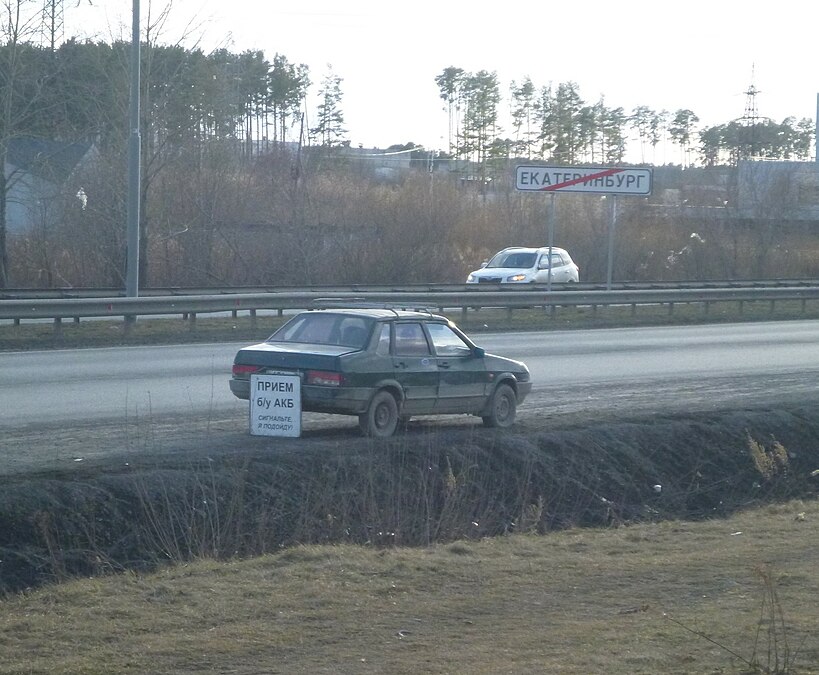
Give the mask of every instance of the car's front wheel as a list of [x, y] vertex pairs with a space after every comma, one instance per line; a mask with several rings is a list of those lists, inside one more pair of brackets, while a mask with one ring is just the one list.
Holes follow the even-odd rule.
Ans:
[[503, 428], [509, 427], [514, 423], [516, 416], [516, 408], [517, 400], [516, 395], [512, 387], [506, 384], [500, 384], [495, 390], [486, 410], [486, 414], [482, 416], [482, 420], [485, 426]]
[[376, 393], [371, 401], [367, 411], [359, 416], [359, 425], [363, 434], [371, 437], [384, 438], [394, 435], [399, 419], [397, 402], [394, 396], [387, 391], [382, 390]]

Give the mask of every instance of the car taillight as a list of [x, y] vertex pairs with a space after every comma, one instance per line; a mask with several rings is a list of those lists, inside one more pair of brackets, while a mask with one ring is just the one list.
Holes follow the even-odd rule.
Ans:
[[310, 385], [331, 386], [341, 386], [343, 382], [343, 377], [341, 373], [329, 371], [324, 371], [308, 370], [306, 373], [306, 384]]
[[246, 365], [234, 364], [232, 370], [233, 376], [242, 375], [248, 375], [252, 373], [255, 373], [261, 370], [261, 366], [250, 365]]

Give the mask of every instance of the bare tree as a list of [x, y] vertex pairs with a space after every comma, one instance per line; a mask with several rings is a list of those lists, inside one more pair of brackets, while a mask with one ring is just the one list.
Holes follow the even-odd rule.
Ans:
[[43, 82], [31, 78], [31, 63], [37, 50], [31, 42], [39, 36], [40, 22], [40, 13], [35, 10], [35, 0], [3, 0], [0, 19], [0, 86], [0, 170], [0, 289], [8, 285], [7, 216], [7, 201], [8, 193], [16, 177], [6, 172], [10, 141], [23, 132], [30, 124], [30, 120], [35, 114], [43, 96]]

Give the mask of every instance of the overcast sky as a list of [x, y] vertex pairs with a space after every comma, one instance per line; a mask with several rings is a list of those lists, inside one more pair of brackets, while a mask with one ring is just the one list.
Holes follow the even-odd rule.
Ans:
[[[617, 2], [606, 0], [516, 2], [472, 0], [417, 0], [399, 3], [388, 0], [174, 0], [162, 41], [173, 44], [188, 33], [187, 47], [197, 42], [204, 51], [223, 46], [237, 52], [260, 48], [270, 60], [277, 53], [310, 67], [313, 96], [330, 65], [342, 81], [342, 109], [351, 144], [382, 148], [411, 141], [433, 149], [446, 147], [447, 119], [434, 78], [450, 65], [472, 72], [484, 69], [498, 73], [506, 110], [510, 83], [529, 77], [537, 87], [574, 80], [585, 102], [595, 103], [603, 96], [608, 107], [621, 107], [628, 113], [639, 104], [658, 110], [692, 109], [706, 127], [743, 116], [749, 86], [755, 85], [758, 115], [780, 122], [787, 116], [815, 119], [819, 78], [816, 33], [819, 22], [819, 4], [812, 0], [780, 0], [768, 4], [742, 0], [632, 0]], [[65, 0], [65, 35], [95, 38], [130, 37], [132, 0]], [[141, 0], [143, 23], [167, 5], [167, 0]], [[308, 115], [315, 114], [315, 100], [309, 100]]]

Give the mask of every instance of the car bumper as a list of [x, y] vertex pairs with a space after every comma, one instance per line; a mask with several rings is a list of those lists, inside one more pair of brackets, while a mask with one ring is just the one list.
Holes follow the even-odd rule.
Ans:
[[531, 391], [532, 387], [532, 382], [517, 382], [517, 400], [518, 404], [522, 403]]
[[[302, 385], [301, 390], [302, 410], [308, 412], [325, 412], [330, 413], [356, 415], [364, 413], [367, 409], [373, 391], [369, 388], [341, 387], [337, 388], [321, 386]], [[232, 393], [237, 397], [244, 400], [249, 400], [250, 388], [250, 380], [233, 378], [229, 382]]]

